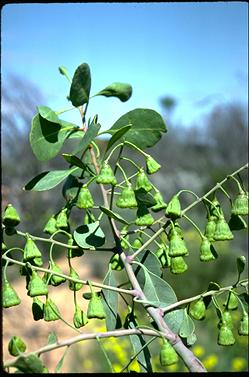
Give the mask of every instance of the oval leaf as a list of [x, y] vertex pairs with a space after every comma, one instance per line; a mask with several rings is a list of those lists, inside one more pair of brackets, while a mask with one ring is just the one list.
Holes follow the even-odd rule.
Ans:
[[38, 191], [42, 191], [51, 189], [58, 185], [60, 183], [68, 176], [75, 171], [79, 169], [80, 168], [76, 167], [66, 170], [59, 170], [44, 172], [35, 177], [29, 182], [25, 185], [24, 190], [29, 191], [29, 190]]
[[80, 226], [75, 230], [73, 235], [76, 242], [81, 248], [88, 249], [94, 249], [101, 246], [105, 243], [105, 236], [101, 228], [100, 229], [99, 221], [96, 221], [96, 222], [85, 225]]
[[115, 130], [123, 127], [128, 124], [131, 124], [131, 128], [125, 135], [123, 139], [133, 143], [142, 149], [155, 145], [160, 139], [163, 133], [167, 131], [165, 123], [163, 119], [160, 114], [153, 110], [149, 109], [143, 109], [139, 108], [128, 112], [119, 118], [114, 124], [108, 131], [112, 134]]
[[53, 123], [60, 123], [60, 121], [56, 113], [50, 108], [46, 106], [38, 106], [37, 108], [39, 113], [41, 117]]
[[90, 68], [88, 64], [87, 63], [83, 63], [77, 68], [74, 74], [72, 82], [70, 89], [70, 93], [69, 96], [73, 106], [78, 107], [88, 102], [89, 101], [89, 97], [91, 86], [91, 77]]
[[80, 142], [73, 152], [74, 155], [78, 153], [79, 152], [84, 153], [84, 152], [92, 141], [98, 134], [99, 130], [101, 126], [100, 124], [95, 124], [93, 121], [89, 126], [81, 141]]
[[24, 373], [43, 373], [44, 366], [40, 358], [34, 354], [32, 354], [26, 357], [20, 355], [12, 365], [13, 366], [19, 370]]
[[100, 95], [102, 95], [106, 97], [115, 97], [119, 98], [122, 102], [125, 102], [131, 97], [132, 93], [132, 86], [129, 84], [124, 83], [114, 82], [96, 94], [95, 96]]
[[195, 327], [194, 321], [192, 319], [188, 314], [186, 309], [184, 309], [183, 319], [182, 323], [180, 327], [179, 334], [182, 337], [187, 338], [194, 333]]
[[[131, 125], [130, 124], [118, 129], [114, 134], [113, 132], [112, 136], [108, 142], [107, 149], [106, 147], [106, 152], [111, 148], [113, 144], [123, 136], [131, 127]], [[106, 132], [104, 133], [108, 133], [110, 132]]]
[[[102, 289], [103, 303], [104, 308], [106, 313], [106, 327], [107, 331], [111, 331], [116, 329], [117, 328], [118, 320], [118, 292], [107, 289]], [[115, 277], [112, 270], [109, 265], [109, 269], [103, 281], [103, 284], [115, 287], [117, 286]]]
[[99, 207], [101, 211], [105, 213], [108, 217], [112, 218], [126, 225], [129, 225], [129, 223], [118, 214], [105, 207], [99, 206], [101, 207]]

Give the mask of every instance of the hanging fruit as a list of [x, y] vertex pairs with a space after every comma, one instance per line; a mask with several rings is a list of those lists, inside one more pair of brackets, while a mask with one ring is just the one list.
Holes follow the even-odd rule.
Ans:
[[24, 342], [21, 338], [13, 335], [8, 344], [8, 350], [10, 354], [10, 355], [14, 356], [18, 356], [22, 353], [25, 352], [26, 348], [26, 344]]
[[116, 206], [120, 208], [132, 208], [137, 207], [137, 203], [134, 191], [132, 188], [131, 184], [130, 184], [122, 190], [121, 194], [117, 200], [116, 202]]
[[67, 210], [65, 207], [64, 209], [62, 209], [59, 213], [56, 218], [56, 227], [59, 229], [68, 229], [68, 225]]
[[51, 216], [47, 222], [43, 230], [43, 232], [48, 234], [52, 235], [58, 230], [56, 226], [56, 220], [54, 216]]
[[190, 303], [188, 311], [192, 318], [197, 320], [201, 320], [201, 319], [205, 318], [206, 311], [206, 307], [202, 297], [196, 301]]
[[20, 218], [19, 214], [18, 214], [16, 209], [14, 208], [12, 204], [8, 204], [5, 209], [3, 217], [3, 224], [7, 226], [8, 227], [13, 227], [17, 226], [20, 222]]
[[85, 184], [81, 187], [76, 203], [76, 207], [77, 207], [80, 209], [92, 208], [94, 206], [94, 202], [91, 194], [87, 186], [87, 184]]
[[188, 267], [183, 257], [181, 256], [177, 257], [172, 257], [170, 260], [170, 271], [175, 274], [180, 274], [185, 272], [188, 268]]
[[90, 318], [95, 318], [102, 319], [106, 318], [106, 315], [102, 301], [101, 296], [97, 296], [99, 295], [92, 291], [91, 299], [90, 300], [88, 306], [87, 312], [87, 316], [90, 320]]
[[244, 311], [242, 319], [240, 320], [239, 327], [238, 331], [239, 335], [244, 335], [242, 336], [249, 335], [248, 326], [248, 314], [245, 312]]
[[161, 264], [162, 268], [170, 267], [171, 261], [171, 259], [168, 254], [169, 250], [169, 246], [165, 244], [161, 243], [158, 249], [156, 250], [155, 254], [159, 260]]
[[235, 343], [235, 339], [232, 331], [230, 327], [225, 324], [222, 324], [219, 330], [218, 335], [218, 339], [217, 343], [222, 346], [227, 346], [232, 345]]
[[201, 242], [200, 249], [200, 260], [203, 261], [210, 261], [215, 259], [215, 255], [218, 253], [216, 253], [214, 248], [210, 242], [207, 237], [203, 237]]
[[[70, 281], [68, 283], [69, 285], [69, 289], [74, 291], [78, 291], [79, 290], [83, 287], [83, 283], [76, 282]], [[74, 267], [70, 267], [70, 277], [76, 279], [80, 279], [78, 273], [72, 268]]]
[[2, 288], [2, 304], [3, 308], [9, 308], [13, 306], [19, 305], [21, 302], [20, 298], [19, 297], [14, 289], [11, 285], [7, 280], [4, 280]]
[[239, 193], [232, 204], [232, 208], [231, 213], [234, 215], [240, 215], [245, 216], [249, 214], [248, 201], [248, 194], [244, 191], [241, 189]]
[[148, 174], [153, 174], [157, 172], [161, 167], [161, 165], [153, 158], [151, 157], [153, 156], [150, 156], [146, 158], [146, 170]]
[[160, 191], [156, 190], [156, 191], [153, 197], [156, 202], [157, 203], [153, 206], [151, 208], [152, 211], [157, 212], [161, 210], [166, 208], [167, 206], [167, 204], [165, 203], [161, 194]]
[[112, 184], [114, 187], [117, 183], [117, 181], [115, 177], [111, 167], [108, 163], [104, 162], [96, 179], [96, 183], [101, 184]]
[[116, 254], [113, 254], [111, 258], [109, 263], [111, 264], [111, 269], [114, 270], [119, 271], [123, 269], [124, 267], [124, 265], [120, 257], [119, 253], [114, 253]]
[[174, 195], [169, 202], [166, 209], [165, 214], [168, 217], [172, 219], [180, 218], [181, 216], [181, 205], [179, 199], [177, 195]]
[[176, 352], [168, 340], [164, 339], [164, 342], [160, 351], [160, 362], [161, 366], [169, 366], [177, 363], [178, 361], [178, 356]]
[[32, 270], [32, 275], [28, 285], [28, 295], [31, 297], [39, 296], [48, 294], [48, 288], [46, 284], [43, 280], [38, 274], [35, 270]]
[[213, 242], [214, 240], [214, 235], [216, 227], [217, 218], [215, 216], [211, 216], [208, 218], [207, 225], [206, 223], [204, 234], [210, 242]]
[[54, 321], [60, 319], [60, 313], [58, 308], [54, 302], [49, 298], [46, 298], [46, 301], [44, 305], [44, 320], [47, 321]]
[[169, 256], [171, 257], [186, 256], [189, 254], [185, 242], [179, 235], [177, 231], [178, 230], [172, 229], [169, 240]]
[[154, 220], [152, 216], [149, 212], [146, 206], [147, 205], [140, 203], [142, 204], [139, 204], [137, 212], [137, 217], [135, 221], [135, 224], [138, 226], [149, 226], [153, 224], [154, 222]]
[[147, 192], [148, 192], [152, 189], [152, 185], [149, 180], [146, 174], [143, 169], [144, 168], [141, 168], [138, 173], [136, 179], [135, 186], [135, 190], [143, 189]]
[[42, 256], [40, 251], [35, 243], [32, 238], [28, 236], [26, 242], [24, 249], [23, 261], [26, 262], [35, 258], [41, 258]]
[[214, 235], [213, 237], [215, 241], [221, 241], [228, 240], [232, 240], [234, 237], [224, 217], [225, 216], [220, 215], [217, 221]]
[[[50, 281], [53, 286], [57, 286], [66, 281], [67, 280], [63, 277], [55, 275], [52, 275], [50, 279]], [[51, 270], [58, 273], [62, 274], [62, 270], [60, 268], [55, 262], [51, 261], [49, 262], [50, 266], [50, 270]]]
[[75, 310], [73, 318], [73, 321], [75, 328], [79, 328], [84, 326], [88, 323], [88, 319], [85, 313], [81, 310], [80, 306], [76, 304], [75, 306]]

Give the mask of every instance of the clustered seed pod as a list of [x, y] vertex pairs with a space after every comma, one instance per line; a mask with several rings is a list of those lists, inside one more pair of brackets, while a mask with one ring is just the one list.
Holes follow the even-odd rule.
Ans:
[[158, 163], [157, 162], [154, 158], [151, 157], [153, 156], [150, 156], [146, 158], [146, 169], [148, 174], [153, 174], [157, 172], [161, 167], [162, 166]]
[[44, 320], [47, 321], [54, 321], [60, 319], [60, 313], [58, 308], [54, 302], [49, 298], [46, 298], [46, 301], [43, 308], [44, 310], [43, 314], [44, 316]]
[[54, 216], [51, 216], [45, 225], [44, 230], [43, 228], [43, 232], [48, 234], [52, 235], [58, 230], [56, 226], [56, 220]]
[[81, 309], [79, 305], [75, 305], [75, 310], [73, 318], [73, 322], [75, 327], [78, 328], [85, 326], [88, 322], [88, 319], [86, 315]]
[[122, 208], [132, 208], [137, 207], [137, 203], [134, 191], [132, 188], [132, 186], [130, 184], [122, 190], [121, 194], [117, 200], [116, 203], [117, 207]]
[[200, 248], [200, 260], [203, 261], [210, 261], [215, 259], [215, 254], [217, 254], [215, 251], [214, 247], [211, 244], [207, 237], [204, 236], [201, 243]]
[[138, 226], [149, 226], [153, 224], [154, 222], [154, 220], [152, 216], [149, 212], [146, 206], [147, 205], [140, 203], [142, 204], [139, 204], [137, 212], [137, 217], [135, 221], [135, 224]]
[[218, 344], [222, 346], [227, 346], [232, 345], [235, 343], [235, 339], [231, 328], [228, 325], [223, 323], [224, 324], [221, 324], [218, 334]]
[[3, 217], [3, 224], [7, 226], [8, 227], [13, 227], [17, 226], [20, 222], [20, 217], [17, 211], [13, 206], [12, 204], [8, 204], [5, 209]]
[[170, 271], [175, 274], [180, 274], [185, 272], [188, 268], [188, 267], [183, 257], [181, 256], [177, 256], [179, 257], [174, 257], [170, 258]]
[[117, 184], [117, 181], [115, 177], [111, 167], [108, 163], [104, 162], [96, 179], [96, 183], [101, 184], [110, 184], [114, 186]]
[[181, 205], [179, 199], [177, 195], [173, 195], [173, 196], [169, 202], [166, 209], [165, 214], [168, 217], [172, 219], [176, 219], [181, 217]]
[[25, 352], [26, 348], [26, 344], [24, 342], [21, 338], [13, 335], [8, 344], [8, 350], [10, 354], [10, 355], [15, 356], [19, 356], [20, 353]]
[[229, 310], [225, 309], [222, 313], [221, 315], [221, 319], [218, 325], [218, 328], [220, 328], [222, 324], [224, 324], [230, 328], [231, 329], [233, 329], [233, 320], [231, 314]]
[[215, 241], [221, 241], [228, 240], [232, 240], [234, 237], [223, 215], [220, 215], [218, 218], [216, 225], [215, 231], [213, 237]]
[[62, 229], [63, 230], [68, 229], [68, 225], [67, 210], [65, 207], [64, 209], [62, 209], [59, 213], [56, 218], [56, 226], [58, 229]]
[[244, 191], [241, 189], [239, 193], [235, 199], [232, 205], [232, 209], [231, 211], [233, 215], [240, 215], [245, 216], [249, 214], [248, 201], [248, 194]]
[[91, 298], [89, 302], [87, 312], [87, 316], [90, 320], [90, 318], [95, 318], [102, 319], [106, 318], [106, 315], [102, 301], [101, 296], [99, 296], [94, 292], [92, 292]]
[[249, 335], [248, 324], [248, 314], [245, 312], [244, 311], [242, 319], [240, 320], [239, 327], [238, 331], [239, 335], [244, 335], [242, 336]]
[[28, 236], [27, 239], [24, 249], [24, 253], [23, 260], [25, 262], [29, 261], [35, 258], [41, 258], [42, 256], [40, 251], [35, 243], [32, 238]]
[[28, 295], [31, 297], [39, 296], [48, 294], [48, 289], [46, 284], [43, 280], [38, 274], [35, 270], [32, 270], [32, 275], [30, 280], [28, 284]]
[[214, 240], [214, 235], [216, 227], [217, 218], [214, 216], [209, 216], [208, 219], [205, 229], [204, 234], [210, 242], [213, 242]]
[[18, 305], [22, 302], [14, 289], [11, 285], [7, 280], [4, 280], [2, 288], [2, 302], [3, 308], [7, 308]]
[[178, 232], [174, 229], [172, 229], [169, 239], [169, 256], [172, 257], [186, 256], [189, 254], [184, 240], [179, 236]]
[[91, 194], [87, 186], [87, 184], [84, 184], [81, 188], [76, 202], [76, 206], [80, 209], [92, 208], [94, 206], [94, 202]]
[[116, 254], [113, 254], [111, 258], [109, 263], [111, 264], [111, 269], [114, 270], [119, 271], [123, 269], [124, 267], [124, 265], [120, 257], [119, 253], [114, 253]]
[[137, 177], [136, 178], [135, 186], [135, 190], [143, 189], [147, 192], [148, 192], [152, 189], [152, 185], [149, 180], [143, 169], [144, 168], [141, 168], [138, 173]]
[[[67, 282], [69, 283], [69, 289], [74, 291], [78, 291], [79, 290], [83, 287], [83, 283], [76, 283], [72, 281]], [[70, 277], [75, 279], [79, 279], [79, 276], [77, 272], [71, 267], [70, 268]]]
[[165, 339], [164, 338], [164, 342], [160, 351], [160, 362], [161, 366], [169, 366], [174, 364], [178, 362], [178, 356], [176, 352], [170, 343]]
[[200, 320], [204, 318], [206, 313], [206, 307], [202, 297], [196, 301], [190, 303], [189, 308], [189, 313], [193, 319]]
[[157, 189], [153, 197], [156, 202], [157, 203], [153, 206], [151, 208], [152, 211], [157, 212], [161, 210], [166, 208], [167, 206], [167, 204], [165, 203], [161, 194]]

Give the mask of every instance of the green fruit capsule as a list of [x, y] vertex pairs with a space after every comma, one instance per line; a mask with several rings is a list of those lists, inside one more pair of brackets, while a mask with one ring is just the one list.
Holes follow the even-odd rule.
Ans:
[[219, 330], [218, 337], [218, 344], [222, 346], [227, 346], [232, 345], [235, 343], [235, 339], [232, 331], [230, 327], [229, 328], [226, 324], [222, 324]]
[[151, 157], [153, 156], [150, 156], [146, 158], [146, 170], [148, 174], [153, 174], [157, 172], [161, 167], [161, 165], [153, 158]]
[[151, 209], [153, 212], [157, 212], [161, 210], [166, 208], [167, 206], [167, 205], [164, 201], [162, 196], [160, 192], [157, 190], [154, 196], [155, 197], [153, 197], [156, 202], [156, 204], [155, 205], [151, 207]]
[[240, 320], [239, 327], [238, 331], [239, 335], [244, 335], [242, 336], [249, 335], [248, 326], [248, 314], [245, 312], [243, 315], [242, 319]]
[[154, 222], [154, 220], [152, 216], [149, 212], [145, 204], [140, 204], [137, 211], [137, 217], [135, 221], [135, 224], [138, 226], [149, 226], [153, 224]]
[[65, 207], [64, 209], [60, 211], [56, 218], [56, 225], [57, 229], [67, 229], [68, 227], [68, 225], [67, 210]]
[[231, 314], [229, 310], [224, 310], [224, 312], [222, 314], [221, 320], [219, 325], [221, 325], [219, 326], [220, 328], [223, 323], [224, 324], [230, 328], [231, 329], [233, 329], [233, 320]]
[[200, 247], [200, 260], [205, 262], [210, 261], [215, 259], [215, 255], [216, 253], [214, 248], [211, 244], [207, 237], [204, 237], [202, 240]]
[[8, 204], [5, 209], [3, 217], [3, 224], [7, 226], [8, 227], [13, 227], [17, 226], [20, 222], [20, 217], [16, 210], [12, 205], [13, 204]]
[[117, 181], [115, 177], [111, 167], [108, 163], [104, 162], [96, 179], [96, 183], [101, 184], [110, 184], [114, 186], [117, 184]]
[[10, 340], [8, 344], [8, 350], [10, 354], [10, 355], [15, 356], [19, 356], [21, 352], [22, 353], [25, 352], [26, 348], [26, 344], [24, 342], [20, 337], [14, 336], [10, 339]]
[[160, 362], [161, 366], [169, 366], [177, 363], [178, 361], [178, 356], [176, 352], [170, 343], [166, 340], [165, 340], [160, 351]]
[[208, 221], [205, 228], [204, 234], [210, 242], [213, 242], [214, 240], [214, 235], [216, 227], [217, 218], [214, 216], [210, 216], [208, 219]]
[[238, 300], [237, 296], [234, 292], [230, 291], [228, 295], [228, 296], [227, 300], [226, 305], [225, 305], [228, 310], [236, 310], [238, 307]]
[[[78, 283], [71, 281], [69, 281], [69, 289], [74, 291], [78, 291], [79, 290], [83, 287], [83, 283]], [[78, 274], [71, 266], [70, 268], [70, 277], [76, 279], [80, 279]]]
[[24, 254], [23, 258], [24, 262], [31, 260], [35, 258], [41, 258], [42, 256], [40, 251], [31, 237], [28, 237], [24, 248]]
[[231, 231], [236, 230], [248, 229], [247, 228], [247, 224], [245, 220], [239, 215], [236, 215], [232, 214], [230, 219], [228, 223], [229, 227]]
[[196, 301], [190, 303], [189, 308], [189, 313], [193, 319], [200, 320], [204, 318], [205, 318], [206, 310], [205, 304], [202, 298], [201, 298]]
[[88, 322], [88, 319], [85, 313], [83, 312], [79, 306], [80, 305], [76, 305], [75, 308], [75, 310], [73, 318], [73, 322], [75, 327], [78, 328], [85, 326]]
[[180, 257], [172, 257], [170, 260], [170, 271], [175, 274], [180, 274], [185, 272], [188, 268], [188, 267], [182, 256], [178, 256]]
[[32, 309], [33, 319], [36, 321], [43, 319], [43, 315], [44, 305], [42, 301], [37, 297], [35, 297], [33, 298]]
[[174, 195], [169, 202], [166, 209], [165, 214], [168, 217], [172, 219], [180, 218], [181, 216], [181, 205], [177, 195]]
[[139, 249], [143, 244], [142, 239], [143, 238], [139, 237], [135, 239], [132, 244], [132, 248], [137, 249]]
[[28, 284], [28, 295], [31, 297], [39, 296], [48, 294], [48, 289], [46, 284], [43, 280], [38, 274], [37, 272], [33, 270], [31, 278]]
[[142, 168], [141, 168], [138, 173], [137, 177], [136, 178], [135, 186], [135, 190], [143, 189], [147, 192], [148, 192], [152, 189], [152, 185], [149, 180], [146, 174]]
[[241, 190], [235, 199], [232, 205], [232, 208], [231, 213], [234, 215], [247, 215], [249, 214], [248, 201], [248, 195], [245, 191]]
[[114, 253], [116, 254], [113, 254], [111, 258], [109, 263], [111, 264], [111, 269], [114, 270], [119, 271], [123, 269], [124, 267], [124, 266], [119, 254], [118, 253]]
[[161, 244], [159, 248], [156, 250], [155, 254], [159, 260], [161, 264], [162, 268], [170, 267], [171, 261], [171, 259], [168, 254], [169, 250], [169, 246], [164, 244]]
[[47, 298], [43, 308], [44, 309], [43, 313], [45, 322], [46, 321], [54, 321], [60, 319], [60, 313], [58, 308], [54, 302], [49, 298]]
[[54, 216], [50, 217], [45, 226], [43, 230], [44, 233], [52, 235], [58, 230], [56, 226], [56, 220]]
[[219, 218], [219, 216], [223, 216], [223, 212], [219, 201], [218, 200], [216, 196], [215, 196], [209, 205], [209, 216]]
[[95, 318], [102, 319], [106, 318], [106, 314], [104, 309], [101, 297], [96, 294], [97, 293], [92, 293], [92, 295], [88, 305], [87, 313], [87, 317], [90, 319], [91, 318]]
[[37, 257], [30, 261], [30, 262], [32, 265], [40, 267], [44, 264], [43, 263], [42, 257]]
[[79, 194], [77, 198], [76, 205], [79, 209], [84, 209], [91, 208], [94, 206], [94, 202], [91, 194], [86, 184], [81, 187]]
[[225, 216], [220, 216], [217, 221], [215, 230], [214, 237], [213, 235], [215, 241], [221, 241], [228, 240], [232, 240], [234, 237], [224, 217]]
[[22, 302], [21, 301], [13, 287], [10, 284], [7, 280], [4, 280], [4, 282], [2, 288], [2, 302], [3, 308], [7, 308], [18, 305]]
[[[53, 286], [57, 286], [66, 281], [66, 279], [62, 277], [56, 275], [52, 275], [50, 281]], [[50, 269], [55, 272], [62, 274], [62, 271], [59, 266], [55, 263], [51, 261], [50, 262]]]
[[181, 238], [176, 230], [172, 230], [169, 241], [169, 256], [171, 257], [186, 256], [189, 254], [184, 240]]
[[134, 191], [133, 190], [131, 185], [129, 185], [123, 189], [120, 196], [119, 197], [116, 202], [116, 206], [120, 208], [132, 208], [137, 207], [137, 203]]

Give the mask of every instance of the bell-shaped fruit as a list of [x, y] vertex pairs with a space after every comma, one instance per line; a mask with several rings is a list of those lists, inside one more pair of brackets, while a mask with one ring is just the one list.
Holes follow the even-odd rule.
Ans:
[[204, 318], [206, 313], [206, 309], [205, 304], [202, 297], [196, 301], [190, 303], [189, 308], [189, 313], [193, 319], [200, 320]]
[[215, 255], [218, 253], [216, 253], [214, 248], [206, 236], [202, 240], [200, 247], [200, 260], [203, 261], [210, 261], [215, 259]]
[[153, 224], [154, 222], [154, 220], [152, 216], [149, 212], [146, 206], [147, 205], [145, 205], [141, 203], [138, 208], [137, 213], [137, 217], [135, 221], [135, 224], [138, 226], [149, 226]]
[[216, 227], [217, 218], [215, 216], [211, 216], [208, 218], [207, 225], [206, 223], [204, 234], [210, 242], [213, 242], [214, 240], [214, 235]]
[[169, 246], [165, 244], [162, 243], [156, 251], [155, 254], [159, 260], [161, 264], [162, 268], [170, 267], [171, 261], [171, 259], [168, 254], [169, 250]]
[[164, 343], [160, 351], [160, 362], [161, 366], [169, 366], [174, 364], [178, 362], [178, 356], [172, 345], [166, 340], [164, 340]]
[[43, 261], [42, 257], [37, 257], [33, 259], [29, 262], [32, 264], [32, 265], [40, 267], [43, 265]]
[[48, 289], [46, 284], [43, 280], [38, 274], [35, 270], [32, 270], [32, 275], [28, 285], [28, 295], [31, 297], [39, 296], [48, 294]]
[[[77, 291], [81, 289], [83, 285], [83, 283], [76, 282], [70, 281], [69, 282], [69, 289], [75, 291]], [[78, 274], [71, 266], [70, 268], [70, 277], [76, 279], [80, 279]]]
[[67, 229], [68, 227], [68, 226], [67, 209], [66, 208], [62, 209], [59, 213], [56, 218], [56, 227], [59, 229]]
[[167, 205], [164, 201], [162, 196], [160, 192], [157, 190], [154, 196], [154, 201], [155, 199], [156, 203], [153, 207], [152, 205], [151, 209], [152, 211], [157, 212], [161, 210], [166, 208], [167, 206]]
[[18, 356], [20, 353], [25, 352], [26, 348], [26, 344], [24, 342], [21, 338], [13, 335], [8, 344], [8, 350], [10, 354], [10, 355], [14, 356]]
[[230, 291], [228, 294], [226, 305], [226, 308], [229, 310], [236, 310], [238, 307], [238, 300], [237, 296], [234, 292]]
[[137, 203], [134, 191], [133, 190], [131, 185], [129, 185], [123, 189], [120, 196], [119, 197], [116, 202], [117, 207], [122, 208], [132, 208], [137, 207]]
[[101, 296], [99, 296], [94, 292], [92, 292], [92, 295], [88, 305], [87, 313], [87, 317], [90, 319], [91, 318], [95, 318], [102, 319], [106, 318], [106, 315], [102, 301]]
[[2, 302], [3, 308], [7, 308], [18, 305], [22, 302], [21, 301], [16, 292], [9, 282], [6, 280], [4, 280], [2, 288]]
[[75, 309], [75, 310], [73, 318], [73, 322], [75, 327], [78, 328], [85, 326], [88, 322], [88, 319], [85, 313], [81, 310], [80, 306], [76, 304]]
[[216, 241], [232, 240], [234, 237], [230, 229], [228, 224], [225, 219], [221, 214], [217, 221], [214, 236], [213, 235], [214, 239]]
[[136, 178], [135, 186], [135, 190], [143, 189], [147, 192], [148, 192], [152, 189], [152, 185], [149, 180], [146, 174], [142, 168], [141, 168], [138, 173], [137, 177]]
[[172, 257], [184, 256], [188, 255], [188, 251], [184, 240], [180, 237], [177, 231], [173, 229], [170, 235], [169, 244], [169, 256]]
[[124, 266], [119, 254], [120, 253], [116, 253], [114, 254], [113, 254], [111, 258], [109, 263], [111, 264], [111, 269], [114, 270], [120, 271], [121, 270], [125, 267]]
[[94, 206], [94, 202], [91, 194], [86, 184], [81, 187], [78, 197], [77, 196], [76, 206], [81, 209], [91, 208]]
[[218, 344], [222, 346], [227, 346], [232, 345], [235, 343], [235, 339], [232, 331], [230, 327], [225, 324], [222, 324], [219, 330], [218, 337]]
[[234, 215], [247, 215], [249, 214], [248, 199], [248, 195], [245, 191], [241, 190], [240, 190], [239, 194], [238, 194], [233, 203], [231, 213]]
[[218, 218], [219, 216], [223, 216], [223, 212], [219, 201], [216, 196], [215, 196], [209, 205], [209, 216]]
[[3, 224], [7, 226], [8, 227], [12, 227], [17, 226], [20, 222], [20, 218], [19, 214], [18, 214], [16, 209], [14, 208], [12, 204], [8, 204], [5, 209], [3, 217]]
[[177, 195], [174, 195], [169, 202], [166, 209], [165, 214], [168, 217], [172, 219], [180, 218], [181, 216], [181, 205], [179, 199]]
[[49, 298], [47, 298], [45, 303], [44, 306], [44, 313], [43, 311], [44, 316], [44, 320], [47, 321], [54, 321], [60, 319], [60, 313], [58, 308], [54, 302]]
[[117, 183], [117, 181], [115, 177], [111, 167], [108, 163], [104, 162], [96, 179], [96, 183], [101, 184], [112, 184], [114, 187]]
[[150, 156], [146, 158], [146, 170], [148, 174], [153, 174], [157, 172], [161, 167], [161, 165], [153, 158], [151, 157], [153, 156]]
[[23, 258], [24, 262], [31, 260], [35, 258], [41, 258], [42, 256], [40, 251], [35, 243], [31, 237], [28, 237], [26, 241], [26, 243], [24, 249], [24, 254]]
[[239, 215], [236, 215], [232, 214], [230, 219], [228, 223], [229, 227], [231, 231], [236, 230], [248, 229], [247, 228], [247, 224], [245, 220]]
[[230, 311], [225, 309], [222, 314], [221, 316], [221, 320], [218, 327], [220, 328], [222, 324], [224, 324], [228, 326], [228, 327], [232, 329], [233, 327], [233, 321]]
[[43, 319], [43, 303], [38, 297], [34, 297], [33, 299], [32, 308], [33, 319], [36, 321]]
[[143, 244], [142, 239], [141, 237], [137, 237], [137, 239], [136, 237], [132, 244], [132, 248], [137, 249], [139, 249]]
[[243, 315], [242, 319], [240, 320], [239, 327], [238, 331], [239, 335], [249, 335], [248, 326], [248, 314], [245, 312]]
[[[60, 276], [56, 275], [52, 275], [50, 279], [50, 281], [53, 286], [57, 286], [66, 281], [66, 279]], [[62, 274], [62, 271], [58, 265], [54, 262], [50, 261], [50, 269], [55, 272]]]
[[170, 259], [170, 271], [175, 274], [177, 274], [184, 273], [188, 268], [188, 267], [183, 257], [181, 256], [177, 257], [174, 257]]
[[51, 235], [55, 233], [58, 230], [56, 226], [56, 220], [54, 216], [53, 216], [51, 217], [50, 217], [45, 226], [43, 230], [43, 232]]

